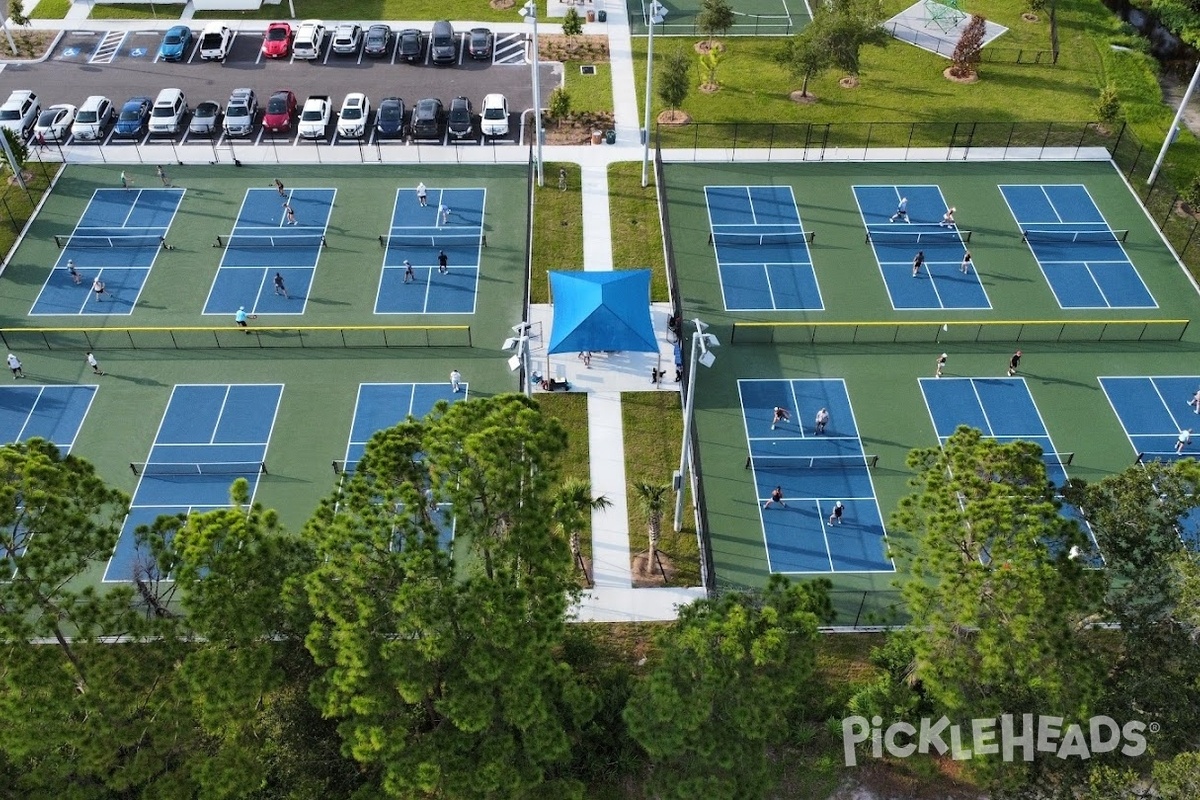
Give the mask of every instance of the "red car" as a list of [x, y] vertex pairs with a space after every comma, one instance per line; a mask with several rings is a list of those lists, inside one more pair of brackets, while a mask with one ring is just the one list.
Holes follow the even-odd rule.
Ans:
[[262, 54], [269, 58], [282, 58], [288, 56], [292, 39], [292, 28], [288, 22], [276, 22], [270, 24], [266, 32], [261, 50]]
[[268, 101], [263, 121], [263, 125], [266, 130], [277, 133], [289, 131], [297, 109], [296, 95], [290, 90], [278, 90], [273, 93]]

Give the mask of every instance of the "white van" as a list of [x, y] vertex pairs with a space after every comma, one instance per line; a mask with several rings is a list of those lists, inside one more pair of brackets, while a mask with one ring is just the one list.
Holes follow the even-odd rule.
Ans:
[[176, 88], [168, 88], [160, 92], [152, 108], [149, 124], [149, 134], [154, 135], [174, 135], [178, 133], [188, 110], [185, 97], [182, 91]]

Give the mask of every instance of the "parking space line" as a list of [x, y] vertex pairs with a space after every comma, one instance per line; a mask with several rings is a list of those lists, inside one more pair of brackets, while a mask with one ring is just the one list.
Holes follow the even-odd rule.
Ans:
[[89, 64], [104, 63], [112, 63], [121, 46], [128, 34], [128, 31], [108, 31], [89, 59]]

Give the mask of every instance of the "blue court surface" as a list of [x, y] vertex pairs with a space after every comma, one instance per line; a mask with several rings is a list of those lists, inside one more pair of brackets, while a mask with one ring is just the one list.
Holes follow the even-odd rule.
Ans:
[[[844, 381], [836, 379], [763, 380], [738, 380], [749, 449], [748, 467], [752, 469], [755, 496], [762, 524], [769, 570], [774, 573], [892, 572], [896, 569], [887, 552], [886, 532]], [[793, 419], [772, 429], [773, 407], [786, 407]], [[813, 421], [820, 408], [828, 409], [829, 422], [823, 434], [816, 434]], [[777, 485], [782, 489], [785, 506], [763, 507]], [[830, 524], [830, 515], [839, 500], [845, 508], [841, 523]]]
[[69, 453], [95, 396], [97, 386], [45, 386], [23, 385], [0, 388], [0, 440], [4, 443], [20, 442], [39, 437], [54, 443], [64, 455]]
[[[942, 216], [950, 206], [937, 186], [862, 185], [852, 187], [866, 231], [893, 307], [898, 310], [971, 309], [990, 309], [991, 305], [974, 263], [965, 274], [961, 269], [968, 248], [958, 227], [940, 225]], [[907, 198], [908, 216], [891, 221], [901, 198]], [[918, 274], [913, 275], [913, 262], [918, 253], [923, 254], [924, 262]]]
[[820, 310], [824, 308], [807, 241], [791, 186], [706, 186], [705, 190], [711, 235], [726, 310]]
[[[1200, 376], [1159, 376], [1155, 377], [1099, 377], [1100, 382], [1140, 462], [1156, 460], [1168, 462], [1184, 458], [1197, 458], [1197, 438], [1179, 452], [1175, 450], [1179, 433], [1184, 429], [1200, 430], [1200, 417], [1190, 402], [1200, 388]], [[1200, 550], [1200, 510], [1194, 510], [1179, 522], [1181, 537], [1194, 549]]]
[[1156, 308], [1157, 304], [1121, 244], [1122, 233], [1113, 232], [1083, 185], [1001, 185], [1000, 189], [1060, 307], [1076, 309], [1093, 308]]
[[[184, 195], [183, 188], [155, 189], [99, 189], [94, 191], [75, 231], [56, 235], [62, 249], [30, 312], [36, 315], [131, 314]], [[104, 283], [106, 293], [100, 301], [92, 290], [93, 280], [98, 278]], [[68, 271], [68, 262], [73, 260], [81, 280], [76, 284]]]
[[[274, 188], [252, 188], [247, 191], [230, 236], [225, 237], [222, 260], [204, 307], [204, 314], [233, 314], [243, 305], [251, 314], [300, 314], [304, 312], [336, 195], [334, 188], [287, 190], [285, 201]], [[287, 296], [277, 292], [273, 278], [277, 272], [282, 275]], [[293, 208], [296, 224], [289, 224], [284, 206], [285, 202]]]
[[[455, 394], [448, 383], [426, 384], [417, 383], [373, 384], [360, 384], [346, 455], [341, 467], [343, 471], [353, 471], [361, 458], [367, 443], [376, 432], [392, 427], [411, 416], [421, 418], [427, 415], [440, 399], [451, 403], [468, 399], [469, 385], [462, 383], [462, 391]], [[448, 550], [453, 540], [454, 520], [449, 511], [449, 504], [439, 504], [433, 519], [439, 531], [439, 545]]]
[[137, 545], [135, 531], [139, 526], [152, 524], [160, 515], [191, 514], [229, 506], [229, 487], [239, 476], [249, 480], [252, 499], [257, 487], [283, 389], [282, 384], [204, 384], [175, 386], [146, 463], [137, 465], [139, 480], [120, 538], [106, 569], [104, 581], [131, 581], [138, 570], [150, 565], [150, 553]]
[[[920, 378], [920, 384], [940, 445], [944, 444], [961, 424], [981, 430], [984, 436], [1006, 442], [1021, 440], [1036, 443], [1042, 448], [1047, 477], [1056, 487], [1061, 487], [1068, 479], [1064, 458], [1054, 446], [1024, 378]], [[1093, 560], [1099, 564], [1099, 553], [1093, 533], [1076, 507], [1063, 503], [1061, 512], [1063, 516], [1076, 520], [1087, 534], [1095, 551]]]
[[[428, 204], [421, 207], [414, 188], [398, 189], [388, 234], [382, 238], [385, 253], [375, 307], [376, 314], [416, 313], [427, 314], [474, 313], [484, 239], [483, 222], [487, 191], [482, 188], [428, 189]], [[439, 272], [439, 254], [443, 250], [447, 257], [447, 273]], [[413, 266], [413, 280], [405, 282], [405, 260]], [[442, 221], [442, 210], [449, 211], [447, 222]]]

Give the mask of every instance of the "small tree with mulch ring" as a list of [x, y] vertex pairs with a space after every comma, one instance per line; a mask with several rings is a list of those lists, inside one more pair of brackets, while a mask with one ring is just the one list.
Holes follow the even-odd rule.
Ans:
[[986, 19], [979, 15], [972, 15], [956, 46], [952, 58], [952, 66], [949, 73], [954, 77], [961, 79], [971, 78], [977, 74], [977, 67], [981, 60], [981, 53], [986, 33]]
[[658, 74], [657, 92], [660, 99], [669, 109], [669, 117], [675, 120], [679, 108], [687, 97], [690, 89], [692, 63], [689, 54], [681, 47], [677, 47], [668, 53]]

